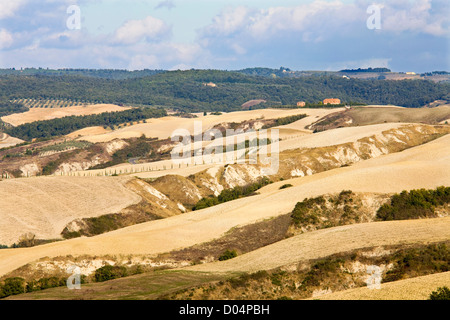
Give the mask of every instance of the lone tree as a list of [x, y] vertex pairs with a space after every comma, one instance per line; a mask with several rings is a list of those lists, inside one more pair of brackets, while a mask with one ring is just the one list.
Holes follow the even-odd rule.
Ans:
[[29, 232], [20, 236], [18, 246], [21, 247], [31, 247], [35, 245], [36, 243], [35, 237], [36, 237], [34, 233]]

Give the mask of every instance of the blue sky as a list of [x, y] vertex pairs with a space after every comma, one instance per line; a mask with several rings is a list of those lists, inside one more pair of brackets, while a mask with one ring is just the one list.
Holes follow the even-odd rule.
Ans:
[[[419, 72], [441, 70], [450, 71], [450, 1], [446, 0], [322, 0], [227, 0], [13, 0], [0, 0], [0, 68], [36, 67], [63, 68], [107, 68], [136, 70], [145, 69], [223, 69], [234, 70], [249, 67], [288, 67], [295, 70], [339, 70], [345, 68], [372, 67], [388, 67], [395, 71], [412, 71]], [[73, 5], [80, 9], [79, 29], [68, 28], [66, 21], [74, 16], [66, 9]], [[368, 28], [367, 20], [373, 17], [374, 11], [367, 12], [371, 4], [380, 9], [376, 21], [380, 21], [379, 28]]]

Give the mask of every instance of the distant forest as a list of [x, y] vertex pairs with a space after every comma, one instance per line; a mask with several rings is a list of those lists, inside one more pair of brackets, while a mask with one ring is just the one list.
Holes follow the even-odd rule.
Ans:
[[357, 69], [346, 69], [339, 71], [342, 72], [350, 73], [365, 72], [371, 72], [378, 73], [391, 72], [391, 70], [387, 68], [369, 68], [363, 69], [359, 68]]
[[[354, 102], [368, 104], [390, 104], [416, 108], [439, 99], [450, 100], [450, 83], [435, 83], [424, 80], [403, 80], [399, 81], [346, 79], [337, 76], [323, 75], [296, 77], [267, 77], [250, 75], [237, 72], [210, 70], [189, 70], [164, 72], [143, 77], [118, 80], [74, 75], [32, 75], [28, 76], [8, 75], [0, 76], [0, 102], [23, 98], [44, 99], [74, 99], [95, 102], [112, 103], [122, 105], [155, 106], [169, 107], [184, 112], [221, 111], [227, 112], [241, 110], [241, 105], [250, 100], [261, 99], [268, 101], [256, 108], [285, 105], [295, 105], [299, 100], [313, 104], [328, 98], [338, 98], [344, 103]], [[211, 82], [217, 86], [207, 86]]]
[[0, 69], [0, 75], [34, 76], [38, 75], [49, 76], [81, 76], [97, 78], [121, 80], [126, 79], [140, 78], [166, 72], [165, 70], [151, 70], [147, 69], [136, 71], [109, 69], [62, 69], [34, 68], [30, 68], [18, 69], [12, 68], [10, 69]]

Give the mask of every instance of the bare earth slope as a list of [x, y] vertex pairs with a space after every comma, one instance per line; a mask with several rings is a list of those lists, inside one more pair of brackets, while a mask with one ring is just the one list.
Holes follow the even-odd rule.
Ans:
[[0, 232], [0, 244], [10, 245], [18, 240], [19, 236], [27, 232], [32, 232], [40, 239], [60, 238], [60, 233], [66, 224], [75, 219], [88, 216], [98, 216], [110, 213], [116, 213], [128, 206], [138, 202], [142, 199], [136, 194], [125, 188], [124, 184], [128, 179], [111, 177], [107, 178], [98, 177], [92, 178], [73, 177], [69, 179], [62, 177], [41, 177], [38, 178], [5, 180], [0, 182]]
[[402, 280], [382, 284], [380, 289], [372, 290], [365, 287], [357, 288], [329, 294], [321, 296], [319, 300], [427, 300], [431, 292], [435, 291], [439, 287], [441, 287], [446, 284], [450, 286], [450, 272], [445, 272]]
[[[373, 192], [388, 193], [417, 188], [434, 188], [441, 185], [450, 185], [450, 171], [448, 167], [450, 160], [450, 134], [429, 143], [394, 154], [387, 155], [358, 163], [350, 167], [345, 167], [301, 178], [290, 180], [294, 187], [278, 191], [275, 184], [269, 186], [262, 194], [229, 202], [213, 207], [161, 220], [136, 225], [91, 238], [82, 238], [26, 249], [0, 250], [0, 275], [42, 257], [89, 254], [95, 255], [108, 254], [152, 254], [161, 253], [190, 246], [215, 239], [234, 227], [251, 223], [290, 212], [297, 202], [305, 198], [349, 189], [358, 192]], [[423, 221], [425, 227], [429, 223], [436, 223], [435, 228], [450, 230], [446, 219], [433, 222]], [[421, 232], [413, 232], [412, 237], [416, 237]], [[381, 240], [385, 237], [380, 233]], [[441, 228], [440, 223], [446, 223]], [[441, 236], [436, 232], [435, 237]]]
[[24, 142], [23, 140], [9, 136], [9, 135], [0, 132], [0, 149], [5, 148], [11, 147]]

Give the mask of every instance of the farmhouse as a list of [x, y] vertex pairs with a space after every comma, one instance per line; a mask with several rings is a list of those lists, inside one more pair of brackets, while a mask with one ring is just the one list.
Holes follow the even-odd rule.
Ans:
[[340, 99], [325, 99], [323, 102], [324, 105], [330, 104], [332, 105], [336, 105], [341, 104], [341, 103]]
[[297, 101], [297, 106], [300, 107], [305, 107], [306, 105], [307, 104], [303, 101], [299, 101], [298, 103]]

